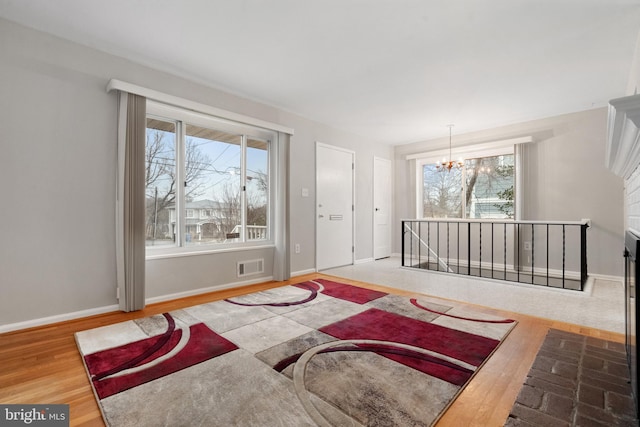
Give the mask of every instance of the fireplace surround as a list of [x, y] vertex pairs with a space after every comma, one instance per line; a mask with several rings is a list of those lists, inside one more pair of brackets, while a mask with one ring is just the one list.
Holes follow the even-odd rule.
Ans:
[[625, 297], [625, 330], [627, 355], [634, 398], [637, 412], [639, 407], [638, 400], [638, 393], [640, 369], [638, 359], [637, 347], [638, 331], [638, 301], [636, 297], [636, 284], [639, 278], [638, 256], [640, 251], [640, 217], [640, 94], [637, 94], [611, 100], [609, 104], [606, 154], [605, 155], [605, 164], [612, 172], [624, 179], [625, 227], [625, 247], [624, 251], [625, 263], [624, 275]]
[[640, 373], [638, 356], [637, 351], [637, 329], [639, 324], [638, 319], [639, 312], [638, 307], [638, 301], [636, 295], [636, 283], [638, 283], [639, 273], [637, 262], [637, 257], [640, 252], [640, 237], [630, 230], [625, 233], [625, 273], [624, 277], [625, 293], [625, 343], [632, 387], [633, 395], [636, 407], [636, 414], [639, 414], [638, 395], [638, 382]]

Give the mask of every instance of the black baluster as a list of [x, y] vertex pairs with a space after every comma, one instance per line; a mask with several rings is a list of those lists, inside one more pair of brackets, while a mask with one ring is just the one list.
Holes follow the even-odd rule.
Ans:
[[547, 265], [546, 278], [546, 285], [548, 288], [549, 284], [549, 224], [546, 224], [546, 240], [547, 238], [546, 245], [546, 256], [547, 260], [546, 261]]
[[563, 224], [562, 227], [563, 238], [562, 247], [562, 287], [564, 290], [565, 286], [565, 253], [566, 235], [565, 224]]
[[531, 268], [532, 280], [532, 284], [535, 284], [535, 259], [534, 261], [535, 253], [535, 226], [533, 223], [531, 226], [532, 235], [531, 244]]

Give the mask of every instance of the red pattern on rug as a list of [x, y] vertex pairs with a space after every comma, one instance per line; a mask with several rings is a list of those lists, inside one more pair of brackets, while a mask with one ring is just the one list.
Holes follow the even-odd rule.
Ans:
[[453, 315], [443, 312], [436, 311], [429, 308], [418, 303], [416, 298], [411, 298], [410, 300], [411, 304], [418, 308], [438, 315], [457, 319], [470, 321], [482, 323], [489, 323], [504, 324], [513, 323], [516, 321], [512, 319], [489, 320], [485, 319], [470, 318], [466, 317]]
[[[85, 356], [85, 362], [95, 388], [96, 392], [101, 399], [170, 374], [237, 349], [236, 345], [211, 330], [201, 323], [190, 327], [190, 340], [182, 350], [171, 358], [141, 371], [121, 376], [109, 377], [97, 380], [95, 376], [118, 366], [125, 365], [127, 361], [133, 359], [154, 346], [164, 335], [156, 336]], [[140, 366], [150, 362], [170, 352], [178, 343], [182, 335], [182, 330], [174, 330], [166, 344], [147, 358], [138, 362], [133, 366]]]
[[[323, 285], [324, 289], [322, 293], [333, 297], [359, 304], [363, 304], [388, 295], [387, 293], [336, 282], [324, 279], [317, 279], [315, 281]], [[303, 282], [317, 289], [319, 288], [312, 282]], [[304, 289], [306, 288], [297, 285], [293, 285]]]
[[[464, 332], [425, 322], [377, 309], [372, 308], [368, 310], [319, 329], [321, 331], [340, 339], [367, 339], [396, 342], [426, 349], [463, 361], [475, 366], [480, 366], [499, 344], [501, 341]], [[441, 364], [400, 355], [380, 353], [380, 355], [456, 385], [462, 386], [473, 374], [467, 371]]]

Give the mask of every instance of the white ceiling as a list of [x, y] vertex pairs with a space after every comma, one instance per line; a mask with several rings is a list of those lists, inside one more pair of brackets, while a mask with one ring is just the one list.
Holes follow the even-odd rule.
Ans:
[[180, 0], [0, 0], [1, 17], [319, 121], [384, 143], [399, 144], [448, 135], [447, 123], [455, 123], [454, 134], [603, 106], [611, 99], [625, 95], [635, 46], [640, 29], [640, 0]]

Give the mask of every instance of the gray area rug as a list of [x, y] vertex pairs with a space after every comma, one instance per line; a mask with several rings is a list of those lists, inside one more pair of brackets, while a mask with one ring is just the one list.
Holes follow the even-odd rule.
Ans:
[[396, 426], [432, 426], [514, 326], [515, 322], [437, 303], [424, 296], [404, 297], [319, 279], [306, 282], [77, 333], [76, 339], [106, 423], [111, 426]]

